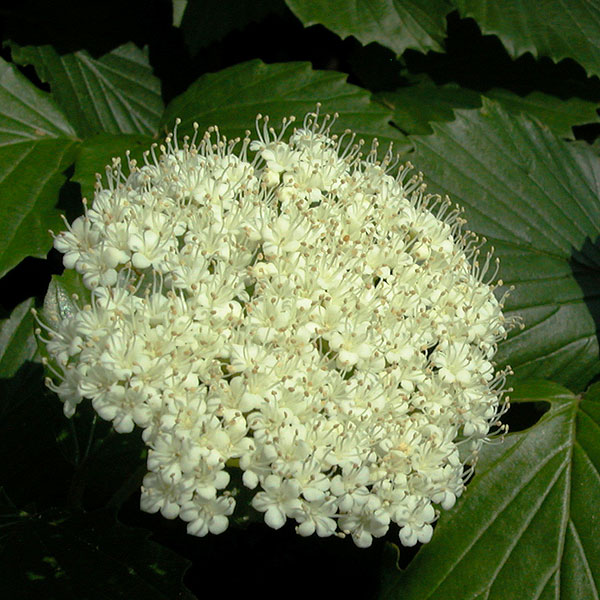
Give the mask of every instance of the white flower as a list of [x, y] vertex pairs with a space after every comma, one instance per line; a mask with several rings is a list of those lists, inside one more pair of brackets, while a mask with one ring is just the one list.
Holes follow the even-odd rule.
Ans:
[[191, 499], [193, 492], [190, 483], [182, 480], [176, 482], [167, 480], [154, 473], [148, 473], [144, 478], [141, 489], [140, 506], [142, 510], [150, 513], [154, 513], [160, 511], [163, 516], [168, 519], [175, 519], [179, 514], [182, 506]]
[[188, 522], [187, 533], [201, 537], [207, 535], [207, 533], [219, 534], [224, 532], [228, 526], [228, 517], [233, 513], [235, 506], [235, 500], [228, 496], [222, 496], [218, 498], [207, 499], [201, 496], [196, 496], [193, 500], [184, 504], [181, 509], [180, 516], [183, 520]]
[[413, 546], [418, 542], [427, 543], [431, 539], [433, 531], [431, 524], [434, 520], [436, 516], [434, 508], [428, 500], [412, 495], [405, 498], [400, 506], [396, 507], [394, 519], [401, 527], [400, 532], [400, 539], [403, 545], [408, 546]]
[[268, 475], [262, 484], [264, 491], [256, 494], [252, 502], [253, 507], [257, 510], [265, 513], [265, 523], [275, 529], [281, 528], [284, 524], [288, 516], [292, 516], [295, 512], [300, 510], [302, 506], [299, 499], [300, 491], [300, 487], [291, 480], [282, 480], [278, 475]]
[[100, 239], [100, 231], [92, 226], [90, 219], [86, 217], [79, 217], [69, 226], [67, 222], [68, 231], [62, 232], [55, 237], [54, 245], [56, 249], [64, 254], [63, 260], [65, 267], [71, 269], [76, 268], [78, 262], [88, 254], [96, 245]]
[[382, 537], [387, 532], [391, 518], [382, 506], [381, 500], [373, 494], [369, 494], [363, 501], [354, 505], [351, 511], [342, 515], [339, 520], [339, 527], [345, 533], [351, 534], [356, 545], [360, 547], [367, 547], [371, 545], [373, 537]]
[[179, 141], [176, 134], [168, 137], [158, 156], [147, 153], [144, 166], [129, 161], [129, 172], [115, 159], [90, 208], [55, 238], [55, 247], [64, 254], [64, 267], [75, 270], [90, 293], [56, 317], [39, 320], [48, 352], [49, 386], [61, 397], [67, 417], [84, 398], [122, 434], [139, 425], [149, 450], [140, 503], [143, 510], [188, 521], [188, 532], [199, 536], [224, 532], [235, 506], [230, 471], [240, 468], [244, 486], [255, 491], [251, 504], [277, 530], [290, 518], [300, 535], [350, 535], [358, 546], [367, 547], [394, 524], [404, 546], [430, 540], [439, 509], [450, 509], [463, 490], [465, 470], [505, 409], [502, 398], [505, 372], [494, 373], [495, 346], [510, 328], [490, 282], [482, 280], [491, 258], [479, 266], [473, 235], [462, 232], [459, 212], [445, 200], [425, 195], [421, 174], [410, 177], [410, 166], [393, 171], [390, 151], [380, 162], [374, 148], [364, 156], [353, 134], [331, 135], [332, 122], [310, 113], [300, 128], [289, 131], [291, 118], [277, 134], [266, 119], [257, 122], [258, 139], [228, 142], [215, 130]]
[[294, 512], [294, 517], [299, 524], [296, 528], [297, 533], [305, 537], [311, 535], [316, 532], [319, 537], [327, 537], [335, 534], [337, 529], [337, 525], [334, 518], [338, 509], [335, 498], [324, 498], [310, 502], [306, 501], [301, 501], [301, 508]]

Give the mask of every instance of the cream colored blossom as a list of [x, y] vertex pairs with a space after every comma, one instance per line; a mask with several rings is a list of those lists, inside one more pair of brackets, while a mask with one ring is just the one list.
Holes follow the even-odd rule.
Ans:
[[141, 498], [141, 509], [186, 521], [191, 535], [224, 532], [237, 503], [230, 485], [230, 471], [240, 468], [244, 485], [255, 492], [251, 504], [274, 529], [294, 520], [299, 535], [351, 535], [357, 546], [368, 546], [394, 523], [404, 546], [429, 541], [440, 508], [449, 509], [464, 490], [465, 465], [473, 463], [479, 446], [499, 427], [505, 372], [494, 372], [495, 345], [509, 329], [493, 286], [477, 263], [475, 237], [462, 231], [460, 212], [447, 201], [426, 195], [421, 175], [410, 177], [410, 167], [394, 169], [391, 151], [380, 161], [375, 147], [364, 156], [348, 132], [340, 139], [331, 133], [329, 121], [311, 113], [290, 133], [291, 119], [276, 133], [265, 119], [257, 121], [258, 139], [227, 142], [214, 127], [199, 140], [171, 136], [140, 165], [129, 159], [128, 171], [115, 159], [89, 208], [55, 239], [55, 247], [64, 254], [65, 268], [77, 270], [91, 297], [45, 328], [54, 379], [47, 384], [61, 397], [67, 417], [84, 398], [121, 433], [140, 426], [149, 451]]

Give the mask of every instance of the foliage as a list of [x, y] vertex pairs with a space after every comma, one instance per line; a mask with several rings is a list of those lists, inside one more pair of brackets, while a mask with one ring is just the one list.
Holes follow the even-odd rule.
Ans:
[[[0, 323], [0, 443], [1, 465], [0, 596], [10, 598], [202, 598], [207, 575], [217, 577], [231, 598], [255, 585], [278, 596], [307, 572], [323, 568], [329, 580], [317, 593], [351, 593], [353, 597], [418, 599], [457, 598], [585, 600], [598, 597], [600, 584], [600, 472], [600, 342], [600, 189], [598, 105], [600, 101], [600, 14], [594, 2], [548, 0], [543, 3], [397, 0], [217, 2], [201, 0], [176, 3], [176, 20], [168, 2], [47, 3], [30, 0], [11, 4], [2, 17], [3, 50], [0, 59], [0, 267], [3, 319]], [[337, 133], [350, 128], [370, 144], [375, 137], [424, 172], [430, 191], [447, 195], [464, 208], [469, 227], [495, 248], [504, 287], [513, 286], [505, 309], [524, 323], [499, 345], [498, 362], [514, 367], [512, 408], [506, 417], [513, 432], [485, 447], [465, 495], [437, 523], [432, 541], [415, 552], [397, 552], [392, 534], [369, 550], [355, 549], [348, 540], [299, 539], [291, 529], [273, 532], [246, 514], [219, 537], [192, 538], [182, 525], [139, 514], [139, 488], [145, 460], [144, 445], [136, 434], [118, 435], [86, 405], [67, 421], [57, 398], [43, 386], [44, 371], [35, 341], [33, 307], [49, 306], [67, 311], [76, 287], [61, 272], [50, 234], [83, 210], [78, 198], [93, 196], [95, 179], [115, 157], [143, 160], [143, 152], [164, 137], [179, 116], [182, 135], [217, 124], [226, 136], [243, 136], [260, 111], [277, 123], [286, 115], [302, 116], [319, 102], [323, 112], [338, 112]], [[315, 595], [314, 585], [299, 582], [298, 591]]]
[[[597, 477], [600, 461], [597, 439], [600, 418], [599, 387], [596, 383], [582, 398], [555, 384], [544, 381], [531, 380], [514, 391], [513, 402], [546, 402], [551, 406], [537, 423], [527, 431], [509, 434], [504, 443], [488, 447], [482, 455], [476, 478], [451, 515], [438, 526], [433, 542], [422, 549], [406, 571], [399, 575], [387, 573], [381, 597], [407, 600], [439, 597], [457, 599], [483, 597], [493, 599], [518, 598], [593, 598], [595, 593], [600, 556], [597, 541], [600, 524], [586, 509], [600, 501], [600, 483]], [[468, 569], [470, 577], [463, 577]]]
[[600, 165], [587, 148], [559, 140], [541, 125], [523, 116], [510, 115], [495, 104], [485, 100], [480, 111], [457, 111], [455, 120], [441, 125], [433, 124], [435, 135], [415, 138], [415, 163], [426, 172], [433, 191], [449, 195], [466, 209], [465, 215], [474, 230], [485, 236], [501, 261], [501, 275], [505, 284], [516, 286], [507, 301], [506, 310], [522, 316], [524, 328], [514, 330], [508, 340], [502, 343], [498, 361], [512, 364], [518, 379], [529, 377], [547, 377], [568, 385], [577, 392], [598, 372], [598, 349], [595, 330], [596, 304], [599, 283], [593, 272], [598, 266], [594, 243], [600, 232], [600, 213], [598, 179]]

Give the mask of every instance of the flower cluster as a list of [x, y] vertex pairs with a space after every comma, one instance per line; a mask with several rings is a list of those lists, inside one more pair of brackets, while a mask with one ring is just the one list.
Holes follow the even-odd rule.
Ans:
[[75, 269], [90, 292], [90, 299], [50, 325], [46, 320], [46, 347], [56, 376], [47, 383], [59, 396], [69, 417], [84, 397], [120, 433], [130, 432], [137, 424], [149, 449], [141, 496], [141, 509], [188, 521], [187, 532], [198, 536], [225, 531], [237, 500], [229, 488], [231, 469], [241, 469], [243, 485], [255, 492], [251, 503], [271, 528], [281, 528], [288, 518], [296, 522], [299, 535], [350, 535], [358, 546], [367, 547], [395, 522], [403, 545], [429, 541], [439, 508], [450, 509], [461, 492], [479, 447], [499, 425], [505, 372], [495, 372], [492, 358], [508, 327], [490, 279], [483, 281], [491, 257], [479, 266], [477, 238], [463, 231], [460, 213], [448, 200], [426, 195], [421, 175], [410, 176], [410, 166], [397, 168], [390, 152], [379, 162], [375, 145], [364, 155], [349, 130], [340, 137], [331, 134], [331, 119], [307, 114], [302, 127], [292, 130], [289, 119], [277, 133], [259, 114], [256, 139], [226, 141], [215, 127], [202, 136], [178, 140], [176, 132], [139, 165], [129, 158], [127, 173], [115, 159], [89, 208], [53, 241], [68, 269]]

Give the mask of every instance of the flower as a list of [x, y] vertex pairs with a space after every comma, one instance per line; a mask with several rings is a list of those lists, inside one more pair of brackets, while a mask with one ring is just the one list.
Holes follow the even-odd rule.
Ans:
[[80, 300], [50, 325], [42, 319], [53, 378], [47, 384], [61, 397], [67, 417], [85, 397], [122, 434], [140, 426], [149, 451], [141, 498], [141, 509], [188, 521], [188, 532], [196, 536], [225, 531], [237, 501], [229, 473], [240, 468], [244, 486], [255, 491], [251, 504], [275, 530], [291, 519], [300, 535], [351, 535], [357, 546], [366, 547], [396, 524], [402, 545], [429, 542], [440, 509], [450, 509], [462, 492], [480, 446], [499, 428], [499, 418], [508, 405], [502, 395], [506, 371], [494, 372], [493, 359], [497, 343], [510, 329], [491, 280], [483, 280], [490, 258], [480, 268], [476, 238], [464, 230], [460, 211], [447, 200], [426, 194], [421, 174], [410, 176], [411, 165], [397, 169], [391, 151], [378, 161], [376, 143], [365, 156], [351, 134], [332, 135], [330, 118], [320, 118], [317, 111], [290, 133], [291, 118], [277, 132], [259, 114], [256, 139], [226, 141], [215, 128], [179, 141], [176, 132], [138, 164], [128, 157], [128, 171], [117, 158], [107, 170], [107, 184], [98, 186], [91, 206], [54, 240], [67, 269], [75, 269], [89, 290], [89, 301]]

